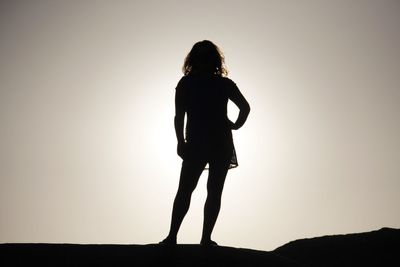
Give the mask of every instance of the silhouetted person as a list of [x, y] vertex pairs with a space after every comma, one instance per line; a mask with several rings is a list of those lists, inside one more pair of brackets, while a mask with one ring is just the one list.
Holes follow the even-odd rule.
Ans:
[[[185, 59], [183, 67], [184, 76], [179, 80], [175, 93], [175, 129], [178, 142], [177, 149], [177, 154], [183, 159], [178, 190], [174, 202], [170, 230], [168, 236], [160, 244], [176, 245], [178, 232], [183, 219], [189, 208], [192, 193], [197, 185], [200, 176], [208, 162], [209, 166], [209, 173], [207, 185], [207, 198], [204, 209], [204, 220], [201, 245], [217, 245], [210, 237], [219, 213], [223, 188], [228, 169], [238, 166], [231, 130], [237, 130], [244, 124], [250, 111], [250, 106], [233, 81], [226, 77], [227, 71], [224, 65], [224, 56], [218, 47], [210, 41], [204, 40], [195, 44]], [[239, 115], [235, 123], [229, 120], [227, 116], [227, 104], [229, 99], [235, 103], [240, 110]], [[184, 135], [184, 118], [186, 112], [187, 117], [186, 130]]]

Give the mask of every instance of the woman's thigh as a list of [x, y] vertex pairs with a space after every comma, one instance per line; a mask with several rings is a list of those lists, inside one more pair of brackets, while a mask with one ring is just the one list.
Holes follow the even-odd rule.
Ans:
[[185, 191], [192, 192], [195, 188], [202, 173], [207, 163], [207, 161], [202, 159], [184, 159], [182, 163], [182, 166], [180, 175], [179, 190], [181, 191]]
[[213, 158], [213, 159], [209, 161], [209, 173], [207, 185], [208, 192], [211, 192], [222, 193], [223, 188], [225, 180], [230, 164], [230, 157], [220, 157], [218, 158]]

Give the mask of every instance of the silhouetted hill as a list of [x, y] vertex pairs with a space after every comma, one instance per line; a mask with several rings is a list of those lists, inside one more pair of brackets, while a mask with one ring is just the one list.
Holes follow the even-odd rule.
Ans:
[[338, 266], [343, 267], [352, 266], [350, 267], [360, 266], [364, 267], [369, 266], [400, 266], [400, 229], [383, 228], [376, 231], [352, 234], [326, 236], [293, 241], [276, 249], [274, 253], [291, 259], [311, 267], [329, 267]]
[[179, 245], [175, 247], [162, 246], [157, 244], [147, 245], [106, 245], [54, 244], [0, 244], [0, 266], [110, 266], [114, 267], [123, 266], [186, 266], [202, 267], [245, 266], [292, 267], [296, 266], [325, 267], [335, 266], [340, 267], [396, 266], [400, 266], [400, 229], [383, 228], [379, 230], [365, 233], [326, 236], [293, 241], [270, 252], [247, 249], [226, 247], [203, 247], [199, 245]]
[[256, 266], [289, 267], [300, 266], [291, 261], [270, 252], [259, 251], [247, 249], [240, 249], [228, 247], [210, 247], [206, 248], [199, 245], [179, 245], [175, 247], [168, 247], [157, 245], [88, 245], [66, 244], [2, 244], [0, 247], [0, 266], [75, 266], [108, 266], [112, 267], [123, 266], [172, 266], [200, 266], [214, 267], [233, 266]]

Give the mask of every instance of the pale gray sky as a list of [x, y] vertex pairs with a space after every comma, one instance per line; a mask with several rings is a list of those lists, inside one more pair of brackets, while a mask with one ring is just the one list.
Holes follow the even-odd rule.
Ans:
[[[183, 60], [193, 43], [207, 38], [219, 45], [225, 54], [230, 78], [235, 81], [252, 106], [248, 124], [233, 134], [240, 167], [229, 171], [224, 191], [222, 209], [213, 236], [221, 245], [271, 250], [293, 239], [330, 234], [368, 231], [385, 226], [400, 228], [400, 176], [400, 1], [296, 1], [1, 1], [0, 10], [0, 242], [125, 243], [146, 244], [160, 241], [168, 232], [173, 199], [177, 188], [181, 161], [175, 153], [175, 135], [173, 127], [174, 89], [180, 77]], [[205, 171], [193, 196], [191, 208], [182, 226], [178, 242], [195, 244], [200, 240], [206, 177]], [[230, 118], [238, 112], [230, 105]]]

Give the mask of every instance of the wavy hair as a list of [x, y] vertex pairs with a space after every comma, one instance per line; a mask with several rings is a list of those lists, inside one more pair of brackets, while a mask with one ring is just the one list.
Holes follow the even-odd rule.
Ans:
[[198, 42], [194, 44], [191, 50], [186, 57], [182, 69], [184, 75], [199, 73], [213, 74], [221, 76], [227, 76], [228, 72], [225, 65], [225, 59], [223, 54], [219, 47], [212, 42], [208, 40], [204, 40]]

